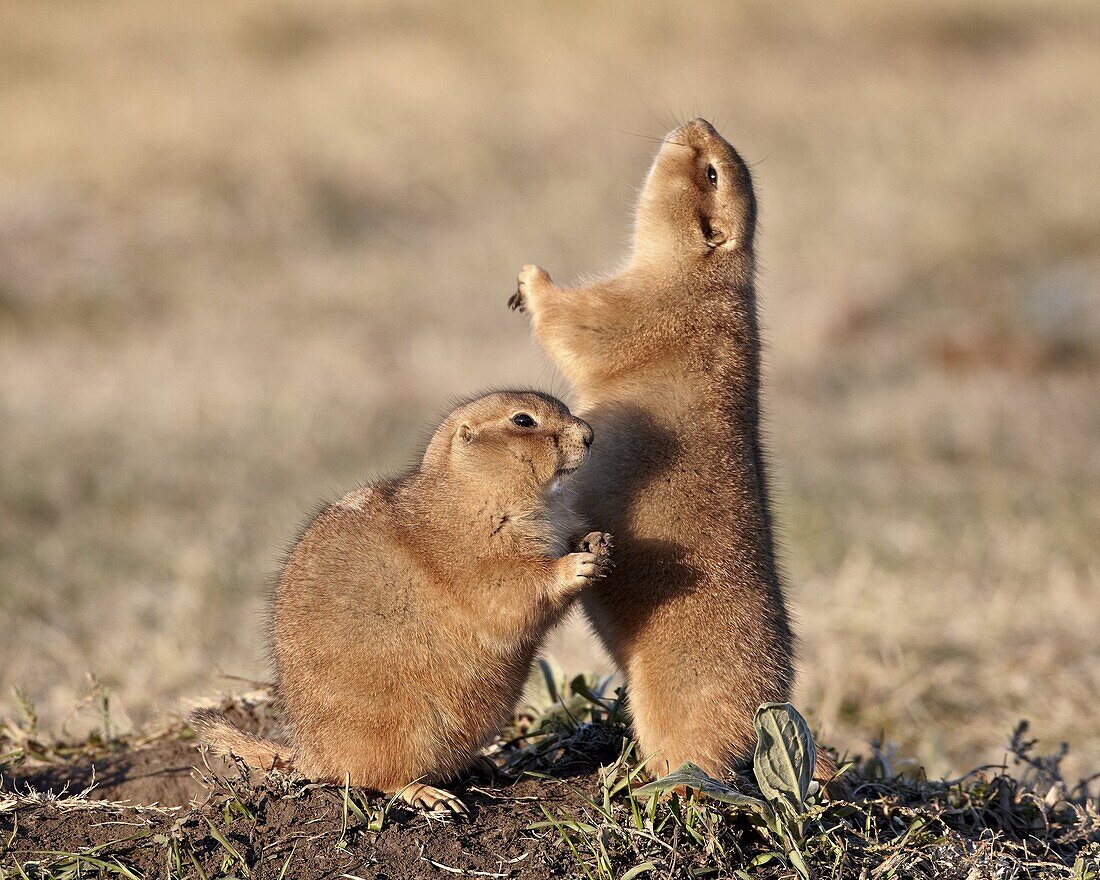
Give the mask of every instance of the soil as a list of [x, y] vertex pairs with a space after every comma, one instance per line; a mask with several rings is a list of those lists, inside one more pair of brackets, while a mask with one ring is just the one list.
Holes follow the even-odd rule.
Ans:
[[[0, 792], [41, 793], [34, 803], [22, 799], [14, 810], [0, 811], [0, 864], [40, 861], [44, 868], [69, 866], [60, 853], [88, 853], [110, 864], [115, 858], [142, 877], [165, 876], [165, 862], [178, 850], [184, 875], [214, 877], [232, 874], [254, 878], [377, 878], [482, 876], [537, 880], [585, 874], [554, 828], [531, 829], [531, 824], [547, 820], [544, 809], [556, 816], [581, 816], [587, 798], [597, 796], [599, 763], [615, 760], [618, 744], [606, 740], [588, 754], [573, 754], [543, 774], [485, 784], [474, 778], [449, 786], [470, 808], [469, 820], [428, 814], [401, 804], [391, 805], [380, 830], [374, 831], [351, 811], [345, 821], [344, 792], [341, 786], [312, 784], [275, 774], [259, 778], [232, 764], [200, 755], [187, 729], [145, 745], [120, 747], [82, 760], [19, 767], [0, 782]], [[385, 808], [390, 799], [377, 792], [352, 792], [365, 813]], [[240, 854], [248, 870], [229, 854], [229, 847]], [[86, 797], [68, 798], [94, 784]]]
[[[0, 739], [0, 880], [113, 876], [129, 878], [222, 877], [281, 880], [484, 877], [529, 880], [621, 876], [632, 871], [669, 878], [756, 876], [769, 879], [795, 877], [794, 851], [781, 853], [754, 813], [709, 802], [686, 824], [681, 800], [674, 795], [636, 826], [621, 795], [604, 818], [599, 816], [605, 790], [599, 768], [622, 763], [625, 729], [617, 722], [588, 723], [567, 712], [572, 723], [535, 734], [515, 728], [521, 739], [498, 744], [513, 777], [491, 783], [467, 778], [449, 786], [470, 808], [469, 819], [427, 814], [374, 792], [349, 790], [274, 773], [258, 775], [233, 762], [211, 759], [197, 751], [193, 733], [179, 721], [137, 740], [46, 745], [9, 726]], [[1100, 812], [1086, 788], [1069, 789], [1058, 771], [1059, 757], [1032, 756], [1021, 739], [1021, 779], [985, 768], [951, 782], [888, 774], [874, 761], [854, 766], [852, 797], [819, 803], [798, 855], [816, 876], [906, 876], [939, 878], [1093, 876], [1100, 867]], [[223, 707], [240, 725], [274, 736], [265, 701], [240, 698]], [[740, 790], [759, 794], [742, 778]]]
[[[580, 868], [554, 831], [529, 831], [528, 825], [545, 819], [540, 804], [556, 814], [578, 812], [592, 780], [583, 778], [571, 784], [561, 780], [527, 779], [507, 788], [476, 792], [464, 787], [461, 796], [473, 813], [468, 821], [431, 817], [405, 807], [393, 807], [380, 832], [370, 832], [351, 819], [348, 832], [342, 835], [342, 792], [335, 787], [316, 788], [295, 798], [262, 793], [244, 800], [256, 821], [240, 815], [227, 825], [223, 822], [229, 797], [220, 793], [201, 806], [178, 814], [142, 813], [132, 807], [69, 810], [47, 805], [35, 811], [19, 811], [18, 845], [10, 853], [24, 864], [39, 851], [75, 852], [107, 843], [98, 856], [119, 856], [127, 866], [148, 877], [163, 874], [165, 848], [143, 846], [140, 840], [118, 843], [122, 823], [139, 823], [144, 834], [176, 835], [187, 842], [207, 877], [222, 876], [226, 852], [205, 823], [208, 818], [248, 864], [253, 878], [278, 878], [288, 857], [291, 865], [285, 876], [299, 878], [333, 878], [351, 874], [372, 879], [447, 875], [449, 868], [461, 872], [479, 871], [516, 880], [568, 876]], [[13, 815], [0, 818], [0, 835], [9, 836], [13, 831]], [[365, 798], [370, 807], [381, 808], [386, 800], [378, 796]]]

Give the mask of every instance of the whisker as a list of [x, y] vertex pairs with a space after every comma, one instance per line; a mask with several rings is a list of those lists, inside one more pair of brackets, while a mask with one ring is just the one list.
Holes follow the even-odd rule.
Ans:
[[666, 120], [659, 118], [650, 105], [643, 100], [642, 102], [649, 114], [663, 131], [668, 132], [673, 128], [669, 125]]
[[660, 138], [634, 132], [613, 128], [608, 129], [617, 133], [618, 133], [651, 141], [657, 143], [665, 143], [664, 138]]

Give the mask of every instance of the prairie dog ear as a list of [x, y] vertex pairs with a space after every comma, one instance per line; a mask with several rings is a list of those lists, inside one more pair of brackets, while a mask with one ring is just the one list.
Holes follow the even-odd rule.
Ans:
[[700, 225], [706, 246], [712, 249], [718, 248], [727, 243], [729, 237], [723, 230], [712, 225], [710, 218], [704, 216], [700, 218]]
[[723, 246], [729, 242], [729, 238], [726, 233], [718, 229], [712, 227], [709, 231], [705, 233], [705, 238], [707, 246], [713, 249]]
[[464, 444], [468, 444], [471, 443], [476, 435], [472, 428], [467, 424], [463, 423], [456, 432], [456, 438]]

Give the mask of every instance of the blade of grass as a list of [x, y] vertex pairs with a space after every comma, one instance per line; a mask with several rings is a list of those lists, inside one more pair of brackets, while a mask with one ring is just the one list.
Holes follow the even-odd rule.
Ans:
[[140, 876], [116, 860], [109, 862], [85, 854], [61, 851], [36, 851], [37, 854], [57, 856], [65, 859], [61, 866], [65, 868], [85, 862], [107, 872], [120, 875], [132, 880], [143, 880]]
[[247, 876], [251, 877], [251, 872], [245, 860], [241, 855], [229, 842], [209, 819], [210, 818], [203, 817], [209, 827], [212, 837], [234, 858], [241, 864], [242, 869]]
[[192, 848], [188, 847], [187, 850], [188, 856], [197, 873], [200, 880], [208, 880], [208, 876], [196, 859]]
[[544, 814], [549, 823], [557, 830], [559, 835], [567, 845], [589, 880], [596, 880], [587, 866], [576, 847], [564, 828], [561, 825], [549, 812], [544, 806], [540, 804], [540, 809]]
[[288, 868], [295, 851], [293, 847], [291, 851], [288, 855], [278, 875], [277, 880], [284, 880]]

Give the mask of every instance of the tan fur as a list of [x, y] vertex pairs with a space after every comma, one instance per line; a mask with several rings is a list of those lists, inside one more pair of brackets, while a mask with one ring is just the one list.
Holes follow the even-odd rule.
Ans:
[[[291, 552], [274, 599], [273, 651], [278, 695], [291, 739], [288, 762], [308, 777], [341, 780], [348, 774], [353, 785], [401, 793], [411, 803], [463, 810], [460, 801], [432, 786], [465, 771], [511, 715], [542, 637], [582, 588], [607, 572], [609, 536], [593, 533], [581, 541], [579, 552], [568, 552], [577, 532], [566, 479], [585, 460], [593, 431], [552, 397], [531, 392], [495, 392], [456, 408], [435, 433], [417, 470], [351, 493], [316, 516]], [[272, 755], [251, 738], [217, 723], [203, 726], [218, 747], [265, 761]], [[510, 419], [522, 411], [537, 420], [534, 428], [517, 427]]]
[[[792, 638], [775, 559], [759, 428], [759, 345], [754, 284], [755, 197], [747, 165], [705, 120], [694, 120], [667, 136], [639, 198], [633, 252], [619, 274], [579, 288], [558, 288], [539, 267], [524, 266], [511, 306], [529, 310], [535, 335], [576, 388], [579, 410], [601, 436], [601, 444], [578, 482], [578, 511], [616, 533], [616, 571], [583, 595], [584, 606], [599, 635], [627, 677], [635, 734], [652, 773], [690, 761], [717, 775], [744, 763], [753, 750], [753, 714], [761, 702], [787, 700], [793, 682]], [[716, 187], [708, 178], [708, 164], [718, 178]]]
[[201, 742], [208, 746], [215, 754], [222, 756], [237, 756], [247, 764], [265, 770], [290, 768], [292, 754], [289, 747], [243, 730], [236, 725], [222, 712], [208, 708], [193, 710], [188, 719], [189, 723], [199, 736]]

